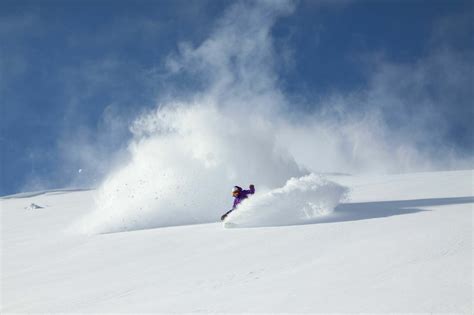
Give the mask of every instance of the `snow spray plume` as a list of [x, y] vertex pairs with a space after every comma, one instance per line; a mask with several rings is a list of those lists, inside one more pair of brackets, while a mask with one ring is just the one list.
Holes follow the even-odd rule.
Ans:
[[92, 233], [110, 232], [176, 225], [209, 222], [215, 221], [231, 204], [230, 188], [237, 183], [254, 183], [261, 189], [281, 186], [289, 177], [302, 174], [298, 166], [284, 151], [277, 148], [274, 135], [275, 129], [261, 118], [232, 117], [224, 115], [212, 104], [191, 105], [177, 105], [163, 108], [137, 122], [134, 130], [140, 134], [146, 131], [149, 135], [138, 139], [130, 145], [132, 159], [129, 164], [111, 175], [98, 190], [97, 203], [98, 210], [85, 219], [83, 228]]
[[317, 220], [332, 213], [337, 204], [345, 197], [348, 191], [345, 187], [339, 185], [314, 174], [311, 174], [300, 178], [292, 178], [288, 180], [284, 187], [275, 189], [267, 193], [258, 195], [251, 199], [244, 200], [237, 211], [233, 211], [226, 220], [225, 227], [247, 227], [270, 226], [289, 225], [311, 223], [317, 222]]
[[[266, 218], [275, 225], [300, 223], [331, 211], [344, 195], [344, 189], [332, 183], [317, 179], [313, 175], [302, 177], [313, 171], [340, 172], [389, 172], [409, 170], [419, 165], [426, 169], [435, 165], [417, 149], [417, 144], [427, 139], [426, 132], [417, 135], [411, 128], [406, 132], [395, 131], [388, 126], [382, 111], [370, 110], [378, 103], [384, 103], [385, 90], [375, 85], [365, 93], [342, 95], [327, 98], [316, 104], [320, 111], [298, 113], [279, 88], [275, 66], [278, 61], [273, 44], [271, 29], [276, 19], [293, 11], [292, 2], [282, 1], [235, 2], [224, 14], [207, 40], [196, 46], [188, 43], [180, 43], [178, 52], [169, 56], [166, 62], [170, 79], [188, 77], [191, 88], [171, 102], [161, 103], [158, 108], [143, 115], [132, 124], [133, 140], [129, 145], [130, 162], [109, 175], [97, 192], [97, 209], [81, 222], [81, 228], [92, 233], [110, 232], [216, 221], [231, 205], [230, 188], [236, 185], [245, 186], [252, 183], [257, 186], [257, 195], [247, 202], [241, 217], [235, 213], [234, 221], [243, 226], [261, 225]], [[259, 206], [268, 210], [252, 222], [251, 217]], [[402, 98], [390, 95], [390, 103], [397, 107]], [[264, 190], [270, 193], [258, 197]], [[283, 213], [289, 216], [286, 223]]]
[[212, 222], [228, 209], [232, 201], [228, 188], [236, 184], [255, 183], [259, 189], [268, 189], [282, 186], [289, 177], [304, 175], [303, 170], [278, 143], [276, 136], [281, 121], [278, 114], [282, 109], [284, 103], [282, 94], [276, 89], [272, 64], [270, 28], [277, 16], [291, 12], [292, 6], [289, 2], [258, 2], [250, 7], [240, 3], [231, 7], [220, 21], [218, 30], [207, 40], [195, 49], [183, 44], [179, 55], [170, 57], [168, 63], [172, 72], [187, 71], [198, 71], [211, 83], [204, 93], [194, 95], [194, 101], [166, 104], [138, 119], [131, 128], [135, 138], [130, 145], [131, 161], [125, 166], [109, 176], [98, 191], [97, 210], [82, 222], [82, 228], [93, 233], [109, 232], [193, 223]]

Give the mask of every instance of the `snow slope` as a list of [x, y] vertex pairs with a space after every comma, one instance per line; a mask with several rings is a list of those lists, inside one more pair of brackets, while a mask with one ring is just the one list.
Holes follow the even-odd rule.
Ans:
[[[93, 235], [80, 234], [71, 228], [94, 208], [95, 191], [60, 191], [16, 196], [0, 199], [1, 227], [1, 312], [225, 312], [351, 312], [432, 312], [473, 313], [472, 279], [473, 171], [457, 171], [383, 176], [329, 176], [330, 180], [350, 188], [350, 200], [311, 224], [226, 229], [219, 223], [174, 226], [125, 232]], [[27, 208], [33, 203], [44, 208]]]

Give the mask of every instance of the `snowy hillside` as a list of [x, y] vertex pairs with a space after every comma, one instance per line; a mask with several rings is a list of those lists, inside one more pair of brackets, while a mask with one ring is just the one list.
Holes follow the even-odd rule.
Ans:
[[[237, 228], [227, 229], [219, 222], [193, 224], [187, 220], [171, 220], [168, 212], [163, 227], [148, 228], [145, 223], [137, 224], [133, 216], [121, 216], [123, 226], [135, 227], [112, 233], [86, 233], [77, 227], [106, 221], [97, 214], [97, 202], [103, 202], [104, 195], [97, 191], [55, 191], [15, 195], [0, 199], [1, 227], [1, 287], [2, 291], [1, 312], [203, 312], [268, 312], [351, 312], [434, 312], [473, 313], [472, 237], [474, 192], [473, 187], [473, 170], [382, 176], [326, 176], [324, 185], [317, 179], [304, 179], [275, 191], [257, 191], [254, 201], [230, 218]], [[344, 193], [346, 199], [333, 210], [319, 213], [308, 221], [298, 221], [287, 205], [301, 197], [334, 202], [341, 198]], [[271, 216], [260, 213], [271, 211], [276, 199], [282, 207]], [[207, 215], [195, 222], [212, 222]], [[162, 217], [147, 216], [141, 218], [158, 220]], [[182, 216], [187, 212], [181, 209], [177, 213]]]

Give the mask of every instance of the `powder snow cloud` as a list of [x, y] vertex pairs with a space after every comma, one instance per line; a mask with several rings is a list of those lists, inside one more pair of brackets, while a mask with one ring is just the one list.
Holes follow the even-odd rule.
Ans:
[[[312, 172], [395, 172], [442, 167], [451, 164], [464, 165], [449, 153], [431, 158], [435, 146], [440, 152], [446, 147], [443, 141], [431, 141], [428, 149], [422, 144], [433, 137], [442, 139], [438, 130], [424, 131], [437, 119], [424, 112], [430, 106], [424, 106], [420, 113], [422, 128], [411, 126], [413, 118], [395, 128], [387, 121], [386, 112], [405, 109], [401, 119], [412, 116], [405, 108], [419, 96], [416, 83], [425, 78], [424, 62], [420, 62], [414, 78], [408, 79], [406, 85], [397, 81], [409, 72], [405, 68], [385, 62], [376, 67], [372, 82], [366, 91], [334, 94], [319, 100], [315, 110], [310, 112], [300, 110], [298, 105], [290, 101], [280, 87], [276, 64], [280, 61], [275, 49], [271, 30], [278, 18], [292, 13], [296, 6], [291, 1], [253, 1], [234, 3], [217, 22], [214, 30], [207, 39], [197, 44], [188, 42], [180, 43], [179, 49], [166, 60], [170, 90], [175, 90], [173, 80], [187, 83], [188, 88], [137, 118], [130, 127], [133, 138], [128, 147], [130, 159], [112, 171], [97, 191], [97, 209], [81, 222], [81, 228], [89, 232], [110, 232], [215, 221], [231, 205], [230, 188], [235, 185], [255, 184], [264, 197], [256, 197], [254, 207], [250, 199], [239, 220], [244, 227], [263, 223], [244, 217], [260, 204], [279, 213], [296, 211], [286, 224], [303, 223], [301, 212], [313, 203], [314, 196], [326, 202], [320, 214], [329, 213], [345, 195], [345, 189], [325, 180], [318, 181]], [[301, 189], [288, 189], [291, 185], [305, 188], [309, 177], [313, 183], [309, 194], [300, 194]], [[272, 222], [278, 225], [285, 224], [279, 214]], [[427, 97], [421, 95], [422, 100], [427, 101]]]

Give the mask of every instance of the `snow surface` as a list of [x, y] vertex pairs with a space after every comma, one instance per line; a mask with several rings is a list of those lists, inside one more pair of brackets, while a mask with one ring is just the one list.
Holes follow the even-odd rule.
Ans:
[[[392, 312], [473, 313], [472, 237], [473, 217], [473, 171], [456, 171], [380, 176], [329, 176], [325, 179], [310, 177], [308, 187], [318, 187], [315, 191], [325, 200], [339, 200], [329, 196], [347, 186], [350, 190], [347, 200], [332, 211], [318, 212], [315, 220], [302, 224], [294, 220], [294, 213], [289, 213], [287, 222], [278, 210], [274, 227], [261, 227], [264, 216], [251, 215], [260, 206], [263, 211], [270, 211], [277, 191], [257, 192], [255, 199], [230, 218], [237, 225], [259, 227], [227, 229], [220, 222], [185, 225], [170, 221], [170, 226], [104, 234], [82, 234], [75, 228], [95, 211], [98, 191], [71, 191], [34, 193], [0, 199], [1, 227], [1, 312], [164, 312], [224, 312], [312, 312], [372, 312], [379, 313]], [[24, 208], [32, 204], [44, 207], [33, 211]], [[279, 191], [291, 191], [291, 181]], [[298, 196], [309, 192], [301, 190], [293, 191]], [[341, 187], [334, 190], [327, 187]]]

